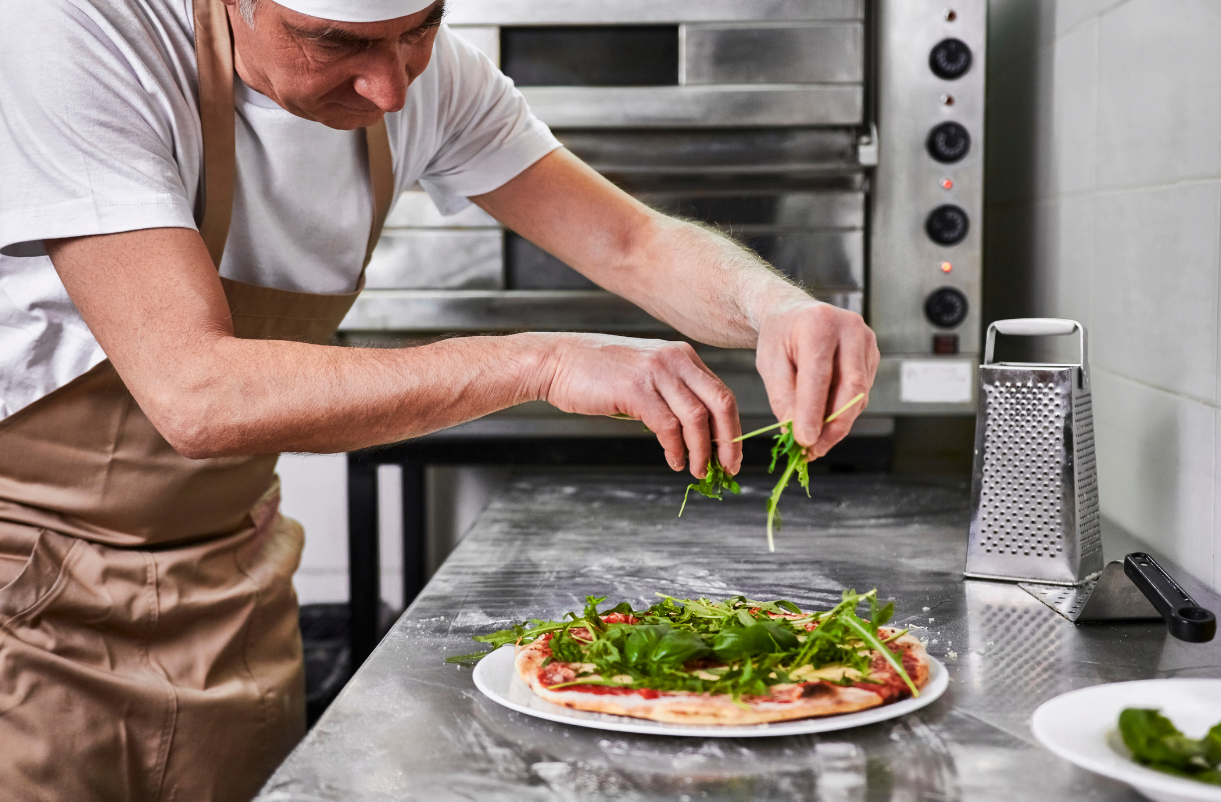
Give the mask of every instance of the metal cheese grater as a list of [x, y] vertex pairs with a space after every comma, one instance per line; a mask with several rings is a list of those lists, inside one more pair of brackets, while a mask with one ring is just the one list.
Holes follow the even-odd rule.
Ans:
[[[1091, 401], [1085, 329], [1077, 321], [1033, 318], [998, 321], [989, 325], [980, 377], [972, 486], [972, 510], [965, 577], [1076, 586], [1103, 569]], [[1019, 336], [1057, 336], [1080, 332], [1080, 362], [1076, 364], [992, 363], [996, 333]]]

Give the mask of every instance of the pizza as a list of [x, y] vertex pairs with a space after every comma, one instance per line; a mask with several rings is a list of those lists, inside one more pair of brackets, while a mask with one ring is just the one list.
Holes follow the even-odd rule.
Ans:
[[[904, 630], [885, 626], [894, 605], [879, 606], [873, 590], [867, 594], [845, 593], [843, 602], [827, 612], [806, 612], [787, 601], [761, 602], [738, 596], [722, 601], [666, 598], [646, 610], [633, 610], [627, 602], [601, 614], [597, 608], [604, 599], [589, 597], [584, 613], [570, 613], [564, 621], [532, 620], [512, 629], [476, 638], [494, 645], [516, 643], [515, 668], [520, 678], [542, 699], [567, 708], [690, 725], [736, 726], [849, 713], [889, 704], [917, 694], [929, 681], [929, 659], [921, 642]], [[857, 616], [856, 608], [869, 603], [869, 614]]]

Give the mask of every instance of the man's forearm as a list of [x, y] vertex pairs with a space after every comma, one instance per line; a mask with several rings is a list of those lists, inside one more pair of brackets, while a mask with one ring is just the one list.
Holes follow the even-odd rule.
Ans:
[[654, 213], [640, 233], [625, 263], [618, 271], [606, 271], [612, 289], [693, 339], [720, 347], [755, 348], [763, 314], [791, 303], [809, 303], [812, 299], [748, 249], [712, 229]]
[[414, 348], [394, 349], [341, 348], [282, 341], [237, 339], [233, 335], [229, 308], [213, 265], [197, 233], [183, 229], [154, 229], [48, 242], [47, 249], [74, 303], [146, 415], [171, 445], [189, 457], [203, 457], [291, 451], [335, 452], [400, 440], [450, 426], [539, 396], [546, 391], [548, 358], [555, 346], [555, 335], [540, 334], [452, 339]]
[[449, 427], [540, 396], [545, 383], [544, 369], [547, 335], [459, 338], [417, 347], [394, 349], [341, 348], [277, 341], [243, 340], [221, 335], [198, 347], [184, 365], [148, 390], [158, 398], [145, 405], [153, 423], [182, 454], [194, 458], [287, 451], [338, 452], [401, 440]]

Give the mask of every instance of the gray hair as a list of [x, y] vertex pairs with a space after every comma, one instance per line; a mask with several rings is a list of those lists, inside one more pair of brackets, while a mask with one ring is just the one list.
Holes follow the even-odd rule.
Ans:
[[240, 13], [243, 18], [249, 25], [254, 26], [255, 11], [259, 0], [239, 0], [238, 7]]

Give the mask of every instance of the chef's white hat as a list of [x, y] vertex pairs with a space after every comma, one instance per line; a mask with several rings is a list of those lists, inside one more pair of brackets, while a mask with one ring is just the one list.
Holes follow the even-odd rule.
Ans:
[[276, 0], [280, 5], [303, 14], [329, 20], [345, 22], [377, 22], [415, 14], [431, 6], [437, 0]]

